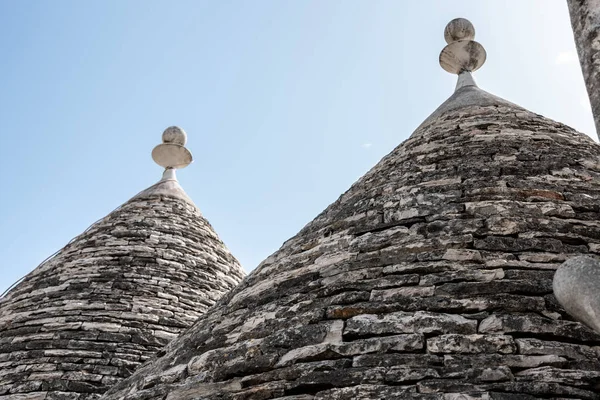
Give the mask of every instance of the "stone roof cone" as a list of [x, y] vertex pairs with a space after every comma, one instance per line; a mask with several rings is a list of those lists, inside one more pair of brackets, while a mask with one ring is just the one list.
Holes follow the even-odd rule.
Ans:
[[158, 183], [143, 191], [75, 238], [55, 255], [30, 273], [0, 300], [0, 399], [95, 399], [108, 388], [129, 375], [141, 364], [153, 356], [242, 279], [243, 270], [175, 179], [175, 168], [183, 168], [192, 161], [191, 153], [185, 148], [185, 131], [173, 126], [163, 133], [163, 143], [154, 149], [153, 158], [166, 169], [162, 179]]
[[420, 399], [475, 399], [598, 398], [600, 336], [569, 317], [552, 296], [552, 275], [559, 264], [571, 255], [600, 253], [600, 146], [582, 134], [477, 88], [470, 74], [485, 61], [485, 50], [473, 40], [474, 30], [467, 20], [452, 21], [447, 32], [448, 44], [440, 58], [443, 67], [460, 75], [456, 92], [406, 140], [269, 258], [189, 329], [167, 347], [163, 356], [137, 370], [134, 375], [105, 394], [104, 399], [279, 399], [283, 400]]

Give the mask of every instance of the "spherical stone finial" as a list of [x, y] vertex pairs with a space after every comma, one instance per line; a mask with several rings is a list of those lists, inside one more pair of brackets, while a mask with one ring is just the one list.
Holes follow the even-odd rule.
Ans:
[[475, 29], [473, 25], [469, 20], [462, 18], [456, 18], [448, 23], [444, 31], [444, 38], [448, 44], [460, 40], [473, 40], [475, 37]]
[[163, 143], [155, 147], [152, 152], [152, 159], [159, 165], [168, 169], [180, 169], [184, 168], [192, 162], [193, 158], [191, 153], [185, 146], [187, 139], [187, 135], [184, 130], [176, 126], [172, 126], [163, 131], [162, 138]]
[[162, 135], [162, 139], [163, 143], [168, 143], [177, 144], [183, 146], [187, 143], [187, 135], [185, 131], [181, 128], [177, 126], [171, 126], [164, 130]]
[[475, 35], [475, 30], [471, 22], [463, 18], [458, 18], [451, 21], [445, 28], [444, 36], [447, 44], [440, 54], [439, 61], [442, 68], [448, 72], [460, 75], [462, 72], [473, 72], [480, 68], [484, 63], [486, 59], [486, 52], [483, 46], [479, 43], [473, 40]]

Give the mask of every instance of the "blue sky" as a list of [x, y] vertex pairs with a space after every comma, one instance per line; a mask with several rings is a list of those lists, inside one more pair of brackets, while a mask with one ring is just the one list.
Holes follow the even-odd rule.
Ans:
[[597, 139], [575, 49], [565, 0], [446, 1], [348, 0], [163, 1], [143, 0], [67, 1], [1, 0], [0, 5], [0, 123], [0, 169], [3, 175], [0, 203], [0, 292], [90, 225], [160, 178], [162, 170], [149, 158], [165, 127], [176, 124], [184, 128], [196, 162], [178, 174], [181, 184], [248, 272], [312, 219], [393, 148], [402, 142], [453, 90], [456, 77], [440, 69], [437, 56], [444, 46], [443, 28], [454, 17], [466, 17], [474, 23], [478, 40], [488, 51], [487, 63], [474, 75], [480, 87], [538, 113], [567, 124]]

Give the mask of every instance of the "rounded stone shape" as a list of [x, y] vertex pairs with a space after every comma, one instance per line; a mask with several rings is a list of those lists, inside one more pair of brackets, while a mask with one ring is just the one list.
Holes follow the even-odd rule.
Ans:
[[442, 68], [448, 72], [455, 74], [459, 74], [465, 71], [473, 72], [480, 68], [485, 62], [487, 56], [484, 47], [478, 42], [471, 40], [461, 40], [448, 44], [442, 51], [439, 58], [439, 62]]
[[182, 169], [189, 165], [193, 160], [191, 152], [183, 146], [178, 144], [164, 143], [155, 147], [152, 152], [152, 158], [157, 164], [165, 168]]
[[162, 139], [163, 143], [177, 144], [183, 146], [187, 143], [187, 135], [185, 131], [181, 128], [177, 126], [171, 126], [164, 130], [162, 135]]
[[469, 20], [462, 18], [456, 18], [448, 23], [444, 31], [444, 38], [448, 44], [460, 40], [473, 40], [475, 36], [475, 29], [473, 25]]
[[554, 275], [553, 284], [553, 291], [557, 300], [570, 315], [594, 329], [600, 333], [600, 260], [587, 256], [580, 256], [568, 260], [559, 267]]

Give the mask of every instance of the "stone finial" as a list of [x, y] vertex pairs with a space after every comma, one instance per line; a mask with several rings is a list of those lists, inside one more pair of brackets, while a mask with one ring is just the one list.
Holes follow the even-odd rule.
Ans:
[[187, 140], [187, 135], [184, 130], [176, 126], [170, 126], [162, 133], [162, 139], [163, 143], [155, 147], [152, 152], [152, 157], [155, 162], [166, 169], [162, 179], [175, 179], [174, 169], [183, 169], [193, 161], [192, 153], [185, 147]]
[[187, 135], [185, 131], [181, 128], [177, 126], [173, 126], [166, 128], [162, 135], [162, 139], [163, 143], [172, 143], [180, 145], [185, 146], [187, 139]]
[[584, 323], [600, 333], [600, 261], [588, 256], [582, 256], [569, 259], [558, 268], [554, 276], [553, 283], [553, 288], [554, 294], [558, 301], [568, 313], [576, 319]]
[[466, 19], [462, 18], [456, 18], [448, 23], [444, 31], [444, 37], [447, 43], [448, 44], [460, 40], [474, 40], [475, 35], [475, 31], [474, 27], [470, 21]]
[[444, 38], [448, 44], [442, 51], [439, 58], [439, 62], [443, 69], [451, 73], [458, 74], [465, 72], [473, 72], [480, 68], [484, 63], [486, 59], [486, 52], [482, 45], [473, 40], [475, 36], [475, 30], [471, 22], [463, 18], [458, 18], [451, 21], [446, 27], [444, 33]]

